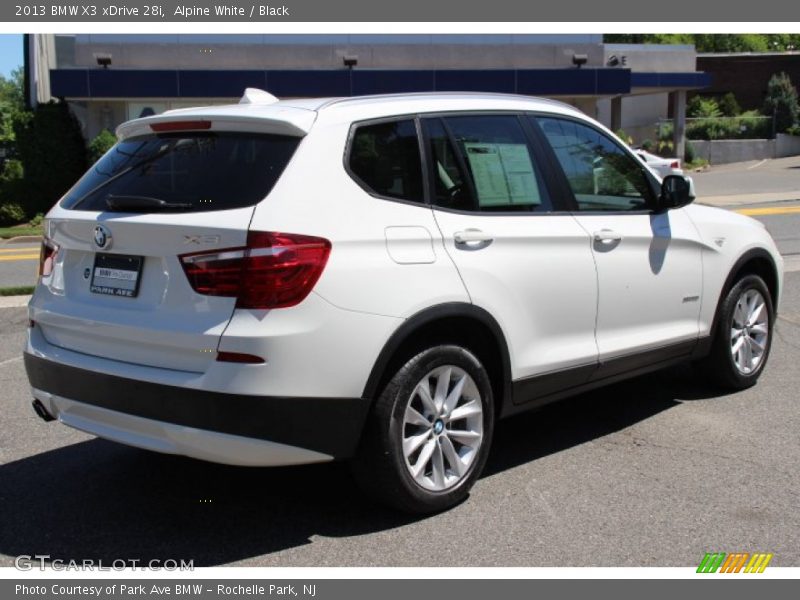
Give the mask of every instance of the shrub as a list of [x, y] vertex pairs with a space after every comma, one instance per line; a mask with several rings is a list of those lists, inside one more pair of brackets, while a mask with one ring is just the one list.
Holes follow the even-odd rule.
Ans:
[[773, 75], [770, 79], [767, 86], [767, 93], [762, 112], [768, 116], [774, 116], [775, 124], [775, 131], [779, 133], [787, 130], [796, 124], [800, 118], [800, 106], [798, 102], [798, 94], [788, 75], [784, 72]]
[[666, 141], [671, 141], [673, 137], [673, 124], [670, 120], [669, 122], [663, 122], [659, 123], [657, 130], [657, 139], [659, 142]]
[[616, 136], [620, 138], [623, 142], [630, 146], [631, 145], [633, 144], [633, 140], [624, 130], [620, 129], [618, 129], [618, 130], [614, 132]]
[[23, 183], [23, 170], [20, 161], [13, 159], [5, 161], [0, 177], [0, 205], [11, 204], [19, 205], [22, 198], [24, 198]]
[[686, 135], [688, 139], [709, 140], [727, 138], [724, 123], [714, 119], [702, 119], [700, 120], [691, 122], [687, 124], [686, 131]]
[[88, 147], [88, 163], [93, 164], [99, 160], [117, 141], [115, 135], [107, 129], [103, 129], [90, 143]]
[[7, 226], [16, 225], [25, 221], [26, 217], [25, 211], [19, 203], [8, 201], [0, 205], [0, 226]]
[[0, 171], [0, 186], [3, 186], [8, 183], [22, 179], [23, 175], [23, 170], [21, 162], [19, 160], [9, 159], [3, 165], [2, 171]]
[[763, 139], [772, 137], [772, 124], [769, 119], [765, 119], [756, 110], [744, 112], [738, 119], [740, 138], [747, 139]]
[[692, 163], [697, 158], [695, 149], [688, 139], [685, 142], [685, 150], [683, 160], [684, 163]]
[[32, 227], [37, 227], [41, 225], [44, 219], [44, 214], [42, 213], [38, 213], [29, 221], [29, 225]]
[[696, 96], [691, 99], [687, 105], [687, 116], [691, 118], [714, 118], [722, 116], [722, 113], [716, 101], [712, 98], [705, 98], [698, 96]]
[[47, 211], [77, 180], [87, 169], [87, 148], [78, 122], [65, 102], [52, 102], [38, 105], [34, 111], [17, 120], [15, 127], [18, 155], [24, 167], [24, 206], [28, 216]]
[[741, 112], [741, 108], [734, 95], [732, 92], [727, 92], [720, 100], [718, 104], [719, 105], [719, 109], [724, 116], [731, 117], [738, 116]]
[[700, 119], [687, 123], [686, 133], [687, 139], [704, 140], [733, 139], [762, 139], [771, 137], [771, 121], [760, 116], [754, 111], [749, 111], [737, 117], [725, 118], [708, 118]]

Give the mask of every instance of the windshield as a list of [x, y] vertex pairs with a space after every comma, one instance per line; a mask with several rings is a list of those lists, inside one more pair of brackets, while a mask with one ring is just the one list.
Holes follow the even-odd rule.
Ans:
[[[94, 211], [108, 211], [108, 197], [140, 197], [159, 200], [190, 212], [230, 209], [251, 206], [265, 198], [290, 160], [300, 141], [298, 137], [244, 133], [201, 132], [141, 136], [125, 140], [117, 144], [94, 165], [63, 198], [61, 206], [67, 209]], [[143, 203], [130, 211], [147, 212], [153, 208]]]

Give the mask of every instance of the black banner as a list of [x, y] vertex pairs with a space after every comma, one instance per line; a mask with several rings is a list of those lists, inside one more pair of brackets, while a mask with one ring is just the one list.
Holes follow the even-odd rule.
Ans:
[[690, 0], [674, 0], [662, 5], [636, 0], [610, 0], [603, 2], [523, 2], [517, 0], [468, 0], [431, 2], [427, 0], [406, 0], [402, 2], [378, 2], [370, 0], [192, 0], [185, 2], [178, 0], [58, 0], [46, 2], [13, 2], [0, 4], [0, 20], [13, 23], [76, 22], [139, 22], [143, 23], [172, 22], [439, 22], [443, 23], [464, 22], [620, 22], [677, 21], [717, 23], [721, 21], [753, 23], [755, 32], [758, 19], [772, 19], [787, 23], [800, 20], [800, 4], [776, 0], [763, 0], [756, 6], [743, 0], [730, 0], [722, 4], [710, 2], [700, 3]]
[[80, 600], [94, 598], [113, 600], [136, 598], [160, 599], [164, 598], [278, 600], [352, 600], [357, 598], [389, 600], [438, 600], [454, 598], [461, 600], [484, 600], [488, 598], [523, 599], [566, 597], [571, 598], [614, 598], [620, 600], [645, 597], [649, 600], [687, 600], [717, 597], [733, 600], [755, 597], [788, 598], [796, 596], [796, 582], [791, 580], [767, 579], [761, 581], [717, 578], [712, 582], [709, 576], [698, 576], [698, 580], [513, 580], [432, 579], [428, 580], [349, 580], [345, 579], [329, 580], [169, 580], [165, 579], [141, 580], [65, 579], [57, 582], [50, 580], [0, 581], [0, 597], [7, 600], [28, 598], [40, 600]]

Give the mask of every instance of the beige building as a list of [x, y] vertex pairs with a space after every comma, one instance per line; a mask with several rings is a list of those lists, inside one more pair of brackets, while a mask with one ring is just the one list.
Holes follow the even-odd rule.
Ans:
[[40, 102], [55, 96], [69, 101], [89, 138], [126, 120], [174, 108], [236, 101], [245, 87], [263, 88], [280, 97], [342, 96], [415, 91], [483, 91], [527, 94], [556, 98], [572, 104], [616, 130], [622, 128], [637, 141], [653, 136], [656, 121], [674, 115], [678, 134], [683, 131], [686, 91], [706, 87], [709, 78], [695, 70], [696, 56], [693, 46], [604, 45], [601, 35], [498, 35], [349, 35], [327, 34], [289, 35], [187, 35], [37, 34], [28, 36], [30, 96]]

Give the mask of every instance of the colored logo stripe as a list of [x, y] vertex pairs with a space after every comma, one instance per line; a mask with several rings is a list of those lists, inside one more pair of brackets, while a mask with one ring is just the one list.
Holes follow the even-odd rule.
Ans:
[[727, 554], [721, 552], [719, 553], [706, 553], [696, 572], [699, 573], [715, 573], [723, 561], [726, 555]]
[[746, 573], [763, 573], [773, 556], [773, 553], [755, 553], [752, 557], [744, 571]]
[[733, 553], [728, 555], [720, 570], [721, 573], [738, 573], [742, 568], [749, 557], [749, 553]]
[[728, 554], [721, 552], [717, 553], [706, 553], [695, 572], [700, 573], [715, 573], [718, 571], [721, 573], [763, 573], [773, 556], [771, 553], [734, 553]]

